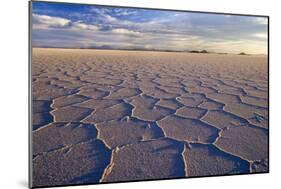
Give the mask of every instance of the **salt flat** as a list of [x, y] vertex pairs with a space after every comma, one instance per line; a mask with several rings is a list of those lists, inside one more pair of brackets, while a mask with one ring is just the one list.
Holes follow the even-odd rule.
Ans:
[[266, 56], [243, 55], [201, 54], [173, 52], [167, 52], [59, 49], [47, 49], [33, 48], [32, 77], [33, 119], [33, 186], [57, 185], [155, 179], [261, 172], [268, 172], [268, 69]]

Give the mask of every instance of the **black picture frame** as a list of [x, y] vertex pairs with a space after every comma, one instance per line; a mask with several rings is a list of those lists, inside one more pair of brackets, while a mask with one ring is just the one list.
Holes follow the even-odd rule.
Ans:
[[[198, 11], [190, 10], [181, 10], [156, 8], [138, 7], [129, 6], [111, 5], [107, 5], [83, 3], [76, 3], [48, 1], [42, 1], [32, 0], [28, 2], [29, 6], [28, 16], [29, 20], [28, 43], [28, 55], [29, 53], [28, 60], [29, 64], [28, 65], [28, 92], [29, 90], [28, 99], [28, 110], [29, 114], [28, 115], [28, 139], [29, 149], [28, 147], [29, 160], [28, 165], [29, 163], [28, 177], [29, 175], [29, 188], [37, 188], [32, 185], [32, 169], [33, 171], [32, 160], [33, 153], [32, 146], [32, 116], [33, 112], [32, 103], [32, 2], [40, 2], [54, 4], [82, 5], [85, 5], [109, 8], [107, 7], [124, 8], [128, 8], [150, 10], [171, 11], [208, 14], [225, 15], [241, 16], [266, 18], [268, 23], [267, 24], [267, 68], [268, 72], [267, 75], [269, 76], [270, 71], [270, 17], [266, 15], [246, 14], [241, 14], [221, 12]], [[198, 176], [180, 177], [176, 178], [152, 179], [139, 180], [127, 181], [119, 181], [99, 183], [89, 183], [60, 185], [44, 186], [40, 186], [40, 188], [55, 187], [73, 186], [82, 185], [93, 185], [102, 184], [121, 183], [134, 182], [151, 181], [155, 181], [177, 179], [202, 178], [207, 177], [232, 176], [244, 175], [253, 174], [261, 174], [270, 173], [270, 132], [268, 132], [268, 171], [264, 172], [250, 173], [239, 173], [227, 175], [218, 175]], [[268, 77], [267, 83], [268, 85], [268, 117], [268, 131], [270, 131], [270, 97], [270, 77]]]

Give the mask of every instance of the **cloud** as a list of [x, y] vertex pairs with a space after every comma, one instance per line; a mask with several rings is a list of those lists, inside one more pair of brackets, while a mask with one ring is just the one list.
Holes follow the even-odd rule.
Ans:
[[106, 20], [110, 22], [114, 22], [118, 20], [117, 19], [107, 14], [105, 14], [103, 15]]
[[110, 9], [102, 8], [91, 7], [89, 10], [91, 10], [89, 11], [96, 14], [95, 17], [96, 15], [95, 19], [104, 21], [105, 22], [113, 22], [117, 21], [117, 19], [109, 14], [110, 11], [111, 13]]
[[67, 29], [86, 30], [90, 30], [95, 31], [99, 29], [98, 26], [91, 24], [86, 24], [81, 21], [75, 21], [75, 22], [65, 18], [57, 17], [53, 17], [46, 15], [42, 15], [34, 14], [32, 15], [33, 21], [33, 29], [53, 29], [62, 28]]
[[127, 9], [128, 10], [124, 10], [120, 9], [120, 11], [118, 11], [117, 10], [116, 15], [121, 16], [127, 16], [132, 15], [137, 13], [137, 11], [131, 11]]
[[255, 17], [257, 18], [253, 18], [255, 23], [263, 25], [267, 25], [268, 23], [268, 19], [265, 17]]
[[87, 30], [97, 31], [99, 28], [97, 26], [89, 24], [82, 23], [81, 21], [76, 21], [78, 22], [75, 22], [72, 24], [74, 29]]
[[267, 39], [267, 34], [265, 33], [256, 33], [254, 34], [253, 35], [253, 36], [258, 38]]
[[112, 29], [111, 32], [115, 34], [128, 35], [135, 36], [139, 36], [143, 35], [139, 32], [137, 32], [123, 28], [118, 28], [116, 29]]
[[33, 14], [32, 15], [33, 26], [36, 28], [40, 28], [57, 27], [64, 27], [68, 25], [71, 21], [71, 20], [63, 18], [57, 17], [52, 17], [47, 15], [43, 15]]

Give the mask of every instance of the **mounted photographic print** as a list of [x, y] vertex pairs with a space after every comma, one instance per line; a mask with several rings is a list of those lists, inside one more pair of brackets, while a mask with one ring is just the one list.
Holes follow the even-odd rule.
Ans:
[[268, 39], [269, 17], [265, 16], [155, 9], [37, 1], [30, 1], [30, 144], [30, 187], [44, 187], [91, 184], [136, 181], [261, 173], [269, 173], [269, 84]]

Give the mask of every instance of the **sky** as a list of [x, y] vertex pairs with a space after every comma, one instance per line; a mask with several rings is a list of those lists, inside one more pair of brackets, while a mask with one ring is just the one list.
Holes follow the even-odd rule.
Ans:
[[210, 52], [231, 53], [238, 53], [243, 52], [251, 54], [267, 54], [267, 17], [260, 17], [229, 15], [186, 12], [143, 9], [101, 6], [74, 4], [39, 2], [32, 2], [32, 46], [37, 47], [88, 48], [138, 49], [183, 51], [200, 50], [206, 50]]

